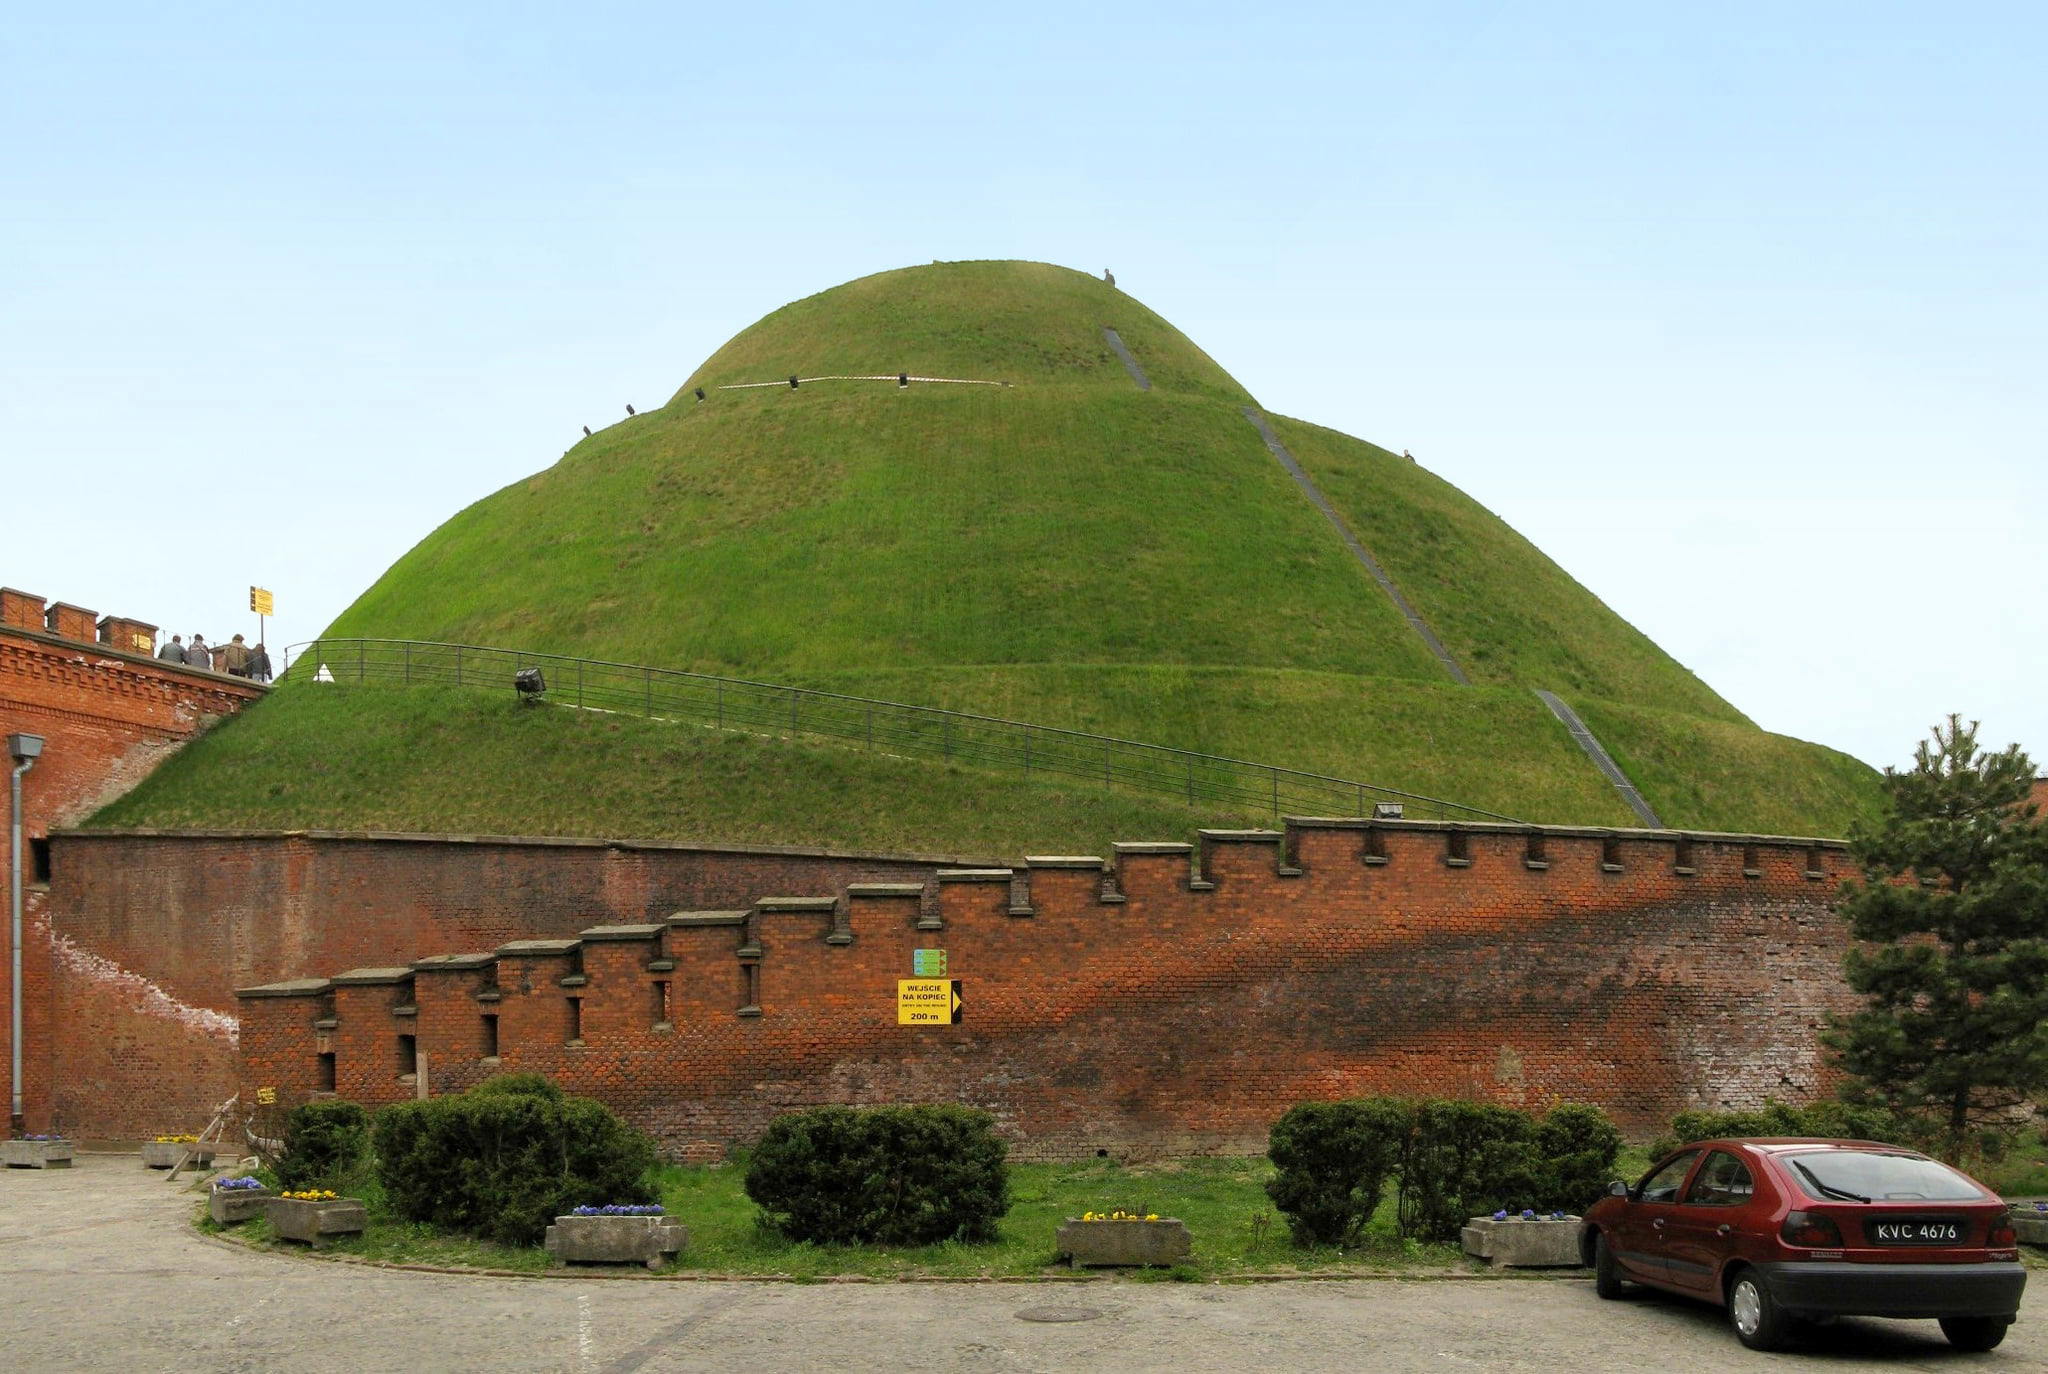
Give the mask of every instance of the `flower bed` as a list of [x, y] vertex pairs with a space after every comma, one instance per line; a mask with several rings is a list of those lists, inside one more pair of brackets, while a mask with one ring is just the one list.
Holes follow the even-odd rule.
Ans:
[[1579, 1267], [1582, 1262], [1580, 1248], [1581, 1218], [1559, 1211], [1544, 1216], [1527, 1209], [1515, 1215], [1501, 1209], [1489, 1217], [1473, 1217], [1461, 1230], [1464, 1253], [1489, 1261], [1494, 1268], [1525, 1267]]
[[37, 1134], [0, 1142], [0, 1164], [10, 1168], [69, 1168], [72, 1164], [72, 1146], [68, 1140], [60, 1136]]
[[216, 1180], [209, 1192], [208, 1214], [217, 1224], [231, 1225], [265, 1215], [268, 1202], [278, 1195], [252, 1176]]
[[141, 1145], [141, 1158], [146, 1167], [154, 1169], [172, 1169], [185, 1160], [190, 1151], [190, 1162], [203, 1167], [211, 1163], [215, 1148], [212, 1144], [199, 1144], [196, 1136], [157, 1136]]
[[563, 1263], [640, 1263], [651, 1269], [659, 1268], [665, 1257], [688, 1246], [687, 1228], [665, 1216], [665, 1209], [659, 1205], [612, 1205], [579, 1207], [547, 1228], [543, 1244], [547, 1252]]
[[367, 1223], [367, 1209], [361, 1200], [344, 1198], [324, 1189], [280, 1194], [267, 1200], [263, 1213], [279, 1238], [307, 1243], [317, 1249], [327, 1247], [336, 1236], [362, 1233]]
[[1191, 1252], [1191, 1233], [1180, 1219], [1119, 1210], [1104, 1214], [1088, 1211], [1079, 1218], [1070, 1218], [1056, 1231], [1056, 1253], [1067, 1258], [1071, 1267], [1134, 1267], [1171, 1266], [1186, 1260]]

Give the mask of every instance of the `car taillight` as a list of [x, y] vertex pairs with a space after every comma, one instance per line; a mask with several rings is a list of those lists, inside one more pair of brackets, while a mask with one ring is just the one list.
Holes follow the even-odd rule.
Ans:
[[1843, 1244], [1841, 1233], [1833, 1219], [1821, 1214], [1795, 1210], [1788, 1214], [1781, 1228], [1781, 1236], [1788, 1244], [1808, 1248], [1840, 1248]]
[[1990, 1230], [1986, 1242], [1987, 1248], [1998, 1249], [2014, 1248], [2017, 1243], [2016, 1228], [2008, 1221], [1993, 1224]]

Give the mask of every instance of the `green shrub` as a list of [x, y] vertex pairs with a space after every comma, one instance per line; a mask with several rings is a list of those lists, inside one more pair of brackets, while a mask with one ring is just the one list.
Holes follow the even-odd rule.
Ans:
[[379, 1112], [374, 1127], [380, 1177], [388, 1206], [402, 1218], [511, 1245], [535, 1245], [553, 1219], [579, 1205], [654, 1202], [647, 1176], [656, 1161], [652, 1142], [595, 1100], [567, 1095], [536, 1074], [489, 1081], [465, 1093], [392, 1106]]
[[856, 1109], [834, 1106], [793, 1113], [774, 1120], [750, 1154], [745, 1181], [746, 1193], [761, 1209], [763, 1223], [790, 1239], [827, 1244], [929, 1244], [952, 1240], [974, 1242], [995, 1239], [997, 1221], [1010, 1209], [1005, 1148], [988, 1113], [952, 1105]]
[[1623, 1137], [1599, 1108], [1561, 1103], [1539, 1120], [1515, 1109], [1458, 1100], [1372, 1098], [1299, 1104], [1273, 1125], [1268, 1150], [1277, 1173], [1266, 1189], [1298, 1244], [1356, 1244], [1382, 1201], [1389, 1179], [1396, 1186], [1396, 1232], [1407, 1240], [1455, 1240], [1468, 1218], [1504, 1208], [1583, 1211], [1611, 1180]]
[[1693, 1141], [1730, 1137], [1791, 1137], [1808, 1136], [1869, 1139], [1895, 1143], [1914, 1139], [1912, 1125], [1886, 1109], [1825, 1098], [1802, 1106], [1771, 1100], [1759, 1108], [1719, 1112], [1699, 1110], [1680, 1112], [1673, 1118], [1670, 1134], [1652, 1143], [1652, 1154], [1661, 1155]]
[[1620, 1131], [1601, 1109], [1585, 1104], [1560, 1103], [1536, 1123], [1533, 1144], [1535, 1158], [1531, 1200], [1526, 1205], [1541, 1211], [1559, 1210], [1580, 1214], [1601, 1196], [1608, 1182], [1614, 1179], [1617, 1159], [1624, 1140]]
[[1534, 1125], [1529, 1115], [1513, 1109], [1467, 1101], [1432, 1099], [1417, 1103], [1401, 1163], [1398, 1205], [1400, 1233], [1426, 1240], [1453, 1241], [1469, 1217], [1507, 1207], [1523, 1208], [1536, 1189], [1536, 1170], [1532, 1144]]
[[1265, 1188], [1298, 1245], [1355, 1245], [1382, 1202], [1387, 1180], [1399, 1161], [1410, 1126], [1411, 1110], [1405, 1103], [1386, 1097], [1361, 1100], [1299, 1103], [1275, 1123], [1269, 1135], [1269, 1156], [1277, 1172]]
[[370, 1141], [370, 1121], [364, 1109], [356, 1103], [338, 1100], [324, 1100], [299, 1104], [286, 1115], [280, 1155], [275, 1164], [275, 1173], [281, 1189], [293, 1190], [344, 1185], [364, 1165]]

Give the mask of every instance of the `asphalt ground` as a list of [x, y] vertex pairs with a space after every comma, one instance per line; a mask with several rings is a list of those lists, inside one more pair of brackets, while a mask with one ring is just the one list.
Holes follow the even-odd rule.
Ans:
[[199, 1235], [188, 1225], [197, 1197], [124, 1156], [82, 1156], [72, 1171], [0, 1171], [0, 1370], [245, 1371], [627, 1371], [852, 1369], [1003, 1370], [1683, 1371], [2048, 1370], [2048, 1288], [2037, 1273], [2019, 1323], [1999, 1350], [1983, 1356], [1953, 1352], [1932, 1323], [1849, 1320], [1818, 1330], [1799, 1351], [1765, 1357], [1741, 1349], [1717, 1308], [1648, 1295], [1603, 1303], [1583, 1279], [1360, 1280], [1222, 1284], [1134, 1283], [785, 1283], [564, 1278], [514, 1279], [418, 1273], [248, 1250]]

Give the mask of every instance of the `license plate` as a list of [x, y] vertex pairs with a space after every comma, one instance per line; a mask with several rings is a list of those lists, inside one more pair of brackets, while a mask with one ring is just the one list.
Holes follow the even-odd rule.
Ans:
[[1866, 1233], [1872, 1244], [1879, 1245], [1961, 1245], [1965, 1232], [1965, 1222], [1955, 1219], [1901, 1218], [1894, 1220], [1868, 1220], [1865, 1224]]

